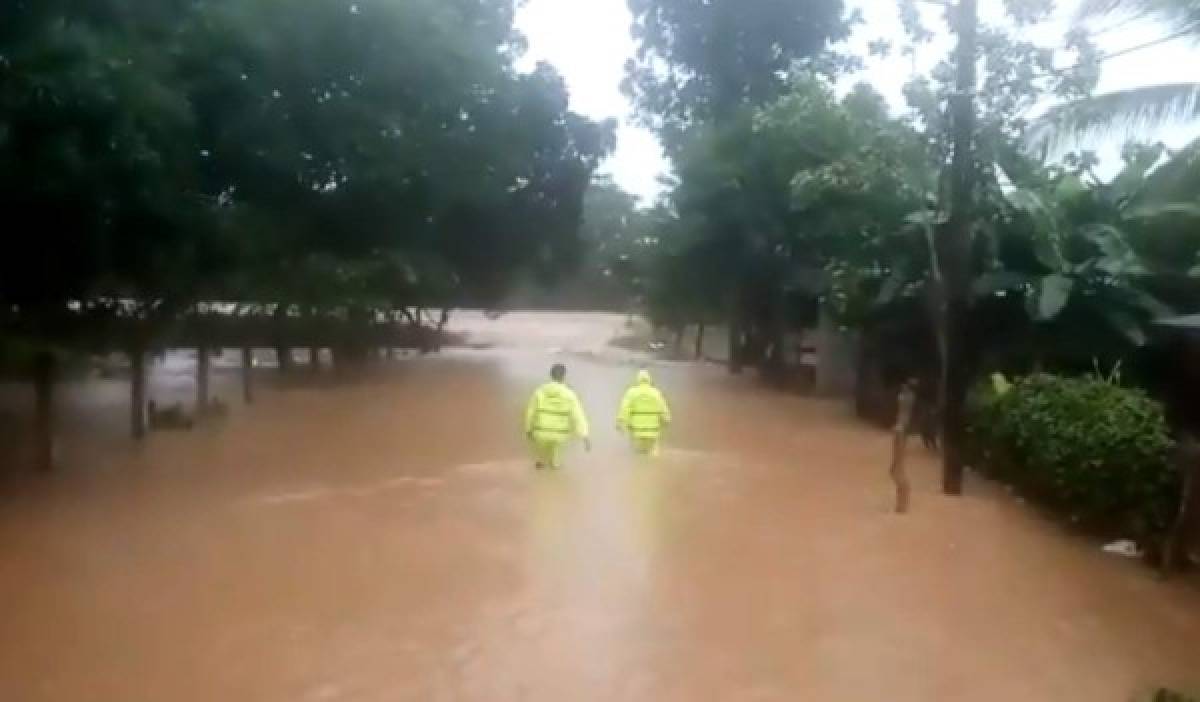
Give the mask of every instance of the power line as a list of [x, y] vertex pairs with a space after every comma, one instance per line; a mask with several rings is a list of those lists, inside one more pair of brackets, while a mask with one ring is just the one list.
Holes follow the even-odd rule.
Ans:
[[1098, 63], [1156, 46], [1188, 35], [1197, 33], [1200, 27], [1188, 27], [1163, 37], [1117, 51], [1101, 55], [1097, 60]]
[[[1196, 33], [1200, 28], [1196, 27], [1188, 27], [1159, 38], [1119, 50], [1098, 55], [1094, 61], [1097, 66], [1107, 61], [1160, 45]], [[1091, 64], [1083, 62], [1078, 63], [1051, 71], [1052, 74], [1059, 75], [1071, 72]]]

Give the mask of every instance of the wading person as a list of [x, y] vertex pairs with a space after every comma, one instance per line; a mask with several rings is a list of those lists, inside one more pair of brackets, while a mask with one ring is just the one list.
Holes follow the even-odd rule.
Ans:
[[551, 380], [535, 390], [526, 408], [524, 429], [533, 449], [536, 469], [550, 468], [555, 469], [562, 467], [562, 453], [569, 440], [576, 436], [582, 439], [586, 448], [590, 451], [589, 429], [587, 419], [581, 403], [575, 393], [565, 384], [566, 368], [561, 364], [555, 364], [551, 370]]
[[617, 427], [619, 431], [628, 433], [635, 449], [639, 454], [655, 456], [659, 455], [662, 432], [672, 419], [667, 401], [661, 392], [653, 383], [652, 377], [648, 371], [642, 370], [637, 373], [634, 385], [627, 390], [622, 400], [617, 420]]

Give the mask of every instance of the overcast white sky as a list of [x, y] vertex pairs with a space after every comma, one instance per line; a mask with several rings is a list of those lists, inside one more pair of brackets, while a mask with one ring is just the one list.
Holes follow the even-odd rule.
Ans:
[[[629, 123], [630, 105], [620, 91], [624, 63], [634, 51], [626, 0], [530, 0], [518, 13], [517, 26], [528, 37], [530, 49], [524, 60], [529, 66], [544, 60], [554, 64], [570, 86], [572, 109], [597, 119], [615, 117], [621, 121], [617, 152], [603, 167], [622, 187], [649, 200], [660, 192], [658, 177], [670, 169], [653, 135]], [[1100, 91], [1108, 91], [1149, 84], [1193, 81], [1200, 77], [1200, 48], [1180, 39], [1105, 62]], [[848, 5], [862, 9], [866, 22], [858, 28], [849, 43], [864, 55], [867, 41], [884, 37], [902, 43], [894, 0], [849, 0]], [[864, 72], [848, 80], [848, 84], [866, 80], [888, 98], [896, 110], [903, 109], [901, 87], [912, 76], [913, 66], [909, 60], [893, 57], [890, 61], [872, 61]], [[1102, 33], [1096, 37], [1104, 51], [1115, 51], [1153, 40], [1169, 32], [1151, 23], [1124, 23], [1110, 19], [1097, 22], [1097, 30], [1119, 25], [1119, 29]], [[1057, 18], [1035, 30], [1037, 40], [1047, 46], [1060, 42], [1078, 0], [1060, 0]], [[929, 27], [940, 33], [937, 41], [917, 58], [917, 71], [922, 71], [944, 55], [951, 39], [940, 19], [930, 18]], [[1151, 136], [1178, 147], [1200, 134], [1200, 127], [1175, 127]], [[1002, 15], [1002, 0], [980, 0], [982, 18], [995, 20]], [[1100, 149], [1111, 168], [1117, 145]]]

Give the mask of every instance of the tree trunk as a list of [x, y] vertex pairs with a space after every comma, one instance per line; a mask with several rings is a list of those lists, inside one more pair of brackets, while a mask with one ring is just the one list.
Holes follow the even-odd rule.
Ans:
[[914, 388], [905, 384], [897, 395], [897, 415], [893, 430], [893, 455], [890, 473], [895, 485], [895, 512], [899, 514], [907, 513], [909, 509], [911, 487], [906, 468], [906, 459], [908, 439], [911, 431], [916, 398]]
[[145, 365], [146, 355], [145, 348], [136, 342], [129, 352], [131, 375], [131, 400], [130, 404], [131, 432], [133, 440], [141, 440], [145, 437], [146, 429], [146, 406], [147, 402], [146, 391], [146, 369]]
[[321, 369], [320, 348], [316, 346], [312, 346], [309, 350], [310, 364], [310, 371], [314, 374], [319, 373]]
[[730, 317], [729, 328], [729, 352], [728, 367], [731, 374], [737, 375], [742, 372], [744, 365], [744, 357], [743, 324], [742, 311], [736, 303]]
[[254, 400], [253, 377], [253, 350], [250, 346], [242, 347], [242, 352], [241, 356], [243, 394], [245, 405], [253, 404]]
[[741, 346], [742, 360], [742, 365], [763, 370], [765, 366], [767, 340], [766, 333], [763, 328], [761, 319], [752, 318], [750, 322], [744, 325], [744, 340]]
[[40, 351], [34, 359], [35, 409], [35, 425], [34, 429], [35, 449], [35, 468], [40, 471], [50, 471], [54, 466], [54, 413], [53, 392], [55, 379], [56, 363], [53, 353], [49, 351]]
[[344, 328], [346, 333], [342, 340], [340, 351], [335, 363], [338, 371], [347, 370], [360, 370], [367, 364], [369, 353], [369, 346], [366, 337], [366, 332], [368, 324], [367, 311], [360, 307], [352, 306], [347, 309], [347, 323]]
[[762, 367], [765, 375], [774, 383], [783, 383], [787, 373], [786, 360], [786, 320], [784, 312], [784, 303], [782, 291], [774, 291], [771, 298], [764, 331]]
[[958, 42], [956, 54], [956, 91], [952, 98], [953, 159], [951, 165], [951, 198], [949, 219], [939, 231], [938, 250], [945, 295], [943, 321], [946, 355], [943, 365], [943, 489], [946, 494], [957, 495], [962, 494], [964, 470], [965, 406], [970, 377], [967, 343], [970, 273], [970, 230], [975, 179], [974, 147], [975, 121], [974, 93], [976, 85], [977, 0], [960, 0], [955, 17]]
[[198, 419], [208, 412], [211, 406], [210, 393], [210, 371], [211, 361], [209, 347], [201, 345], [196, 350], [196, 374], [195, 387], [196, 391], [195, 410], [195, 415]]
[[911, 487], [906, 468], [906, 458], [908, 439], [908, 432], [897, 427], [893, 434], [893, 456], [890, 473], [895, 487], [895, 494], [894, 511], [898, 514], [904, 514], [908, 512], [911, 498]]
[[704, 343], [706, 327], [704, 321], [699, 321], [697, 327], [697, 333], [694, 350], [694, 355], [696, 360], [702, 360], [704, 356]]
[[274, 326], [275, 346], [278, 368], [281, 374], [288, 375], [292, 369], [292, 362], [291, 349], [286, 343], [287, 305], [281, 302], [277, 304], [272, 316]]

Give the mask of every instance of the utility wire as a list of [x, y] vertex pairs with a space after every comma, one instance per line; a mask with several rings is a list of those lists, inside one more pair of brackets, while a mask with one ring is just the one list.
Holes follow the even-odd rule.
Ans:
[[[1126, 48], [1098, 55], [1095, 60], [1096, 65], [1102, 64], [1110, 60], [1124, 56], [1172, 41], [1191, 34], [1196, 34], [1200, 28], [1194, 27], [1189, 27], [1177, 31], [1165, 36]], [[1080, 62], [1072, 65], [1050, 71], [1054, 75], [1060, 75], [1077, 70], [1089, 64]]]
[[1159, 45], [1171, 41], [1178, 39], [1190, 34], [1195, 34], [1200, 32], [1200, 27], [1193, 26], [1182, 29], [1163, 37], [1120, 50], [1104, 54], [1097, 58], [1097, 62], [1102, 62]]

